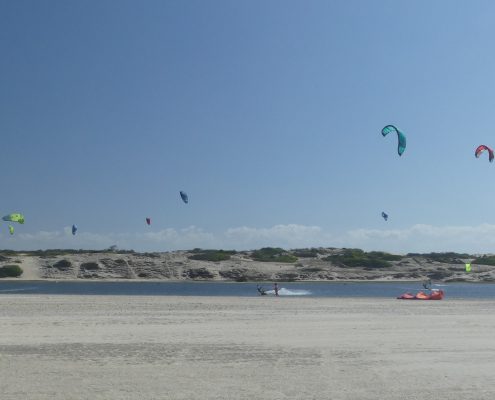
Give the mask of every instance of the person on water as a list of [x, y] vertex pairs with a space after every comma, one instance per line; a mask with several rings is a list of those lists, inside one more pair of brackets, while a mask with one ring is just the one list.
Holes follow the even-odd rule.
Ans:
[[265, 290], [262, 286], [258, 285], [257, 284], [257, 289], [261, 296], [262, 295], [266, 295], [266, 291]]
[[274, 288], [275, 296], [279, 296], [279, 291], [278, 284], [276, 283], [274, 283]]

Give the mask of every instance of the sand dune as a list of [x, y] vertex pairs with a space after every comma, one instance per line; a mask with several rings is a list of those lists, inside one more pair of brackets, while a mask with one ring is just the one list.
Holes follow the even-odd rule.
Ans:
[[89, 279], [94, 280], [158, 280], [177, 281], [190, 280], [213, 281], [332, 281], [347, 280], [376, 281], [421, 280], [430, 278], [436, 281], [453, 282], [458, 281], [481, 282], [495, 282], [495, 266], [483, 265], [475, 265], [471, 273], [466, 273], [464, 261], [454, 259], [450, 262], [437, 262], [424, 256], [404, 257], [398, 261], [392, 261], [388, 267], [351, 267], [339, 265], [325, 260], [325, 256], [342, 249], [320, 249], [321, 254], [316, 257], [299, 257], [297, 262], [291, 263], [253, 261], [249, 252], [237, 253], [228, 260], [217, 262], [194, 260], [190, 259], [192, 252], [180, 251], [160, 253], [100, 252], [74, 253], [66, 252], [38, 255], [18, 253], [14, 255], [4, 256], [0, 260], [0, 266], [16, 262], [25, 272], [17, 279], [30, 280], [44, 279], [63, 280]]

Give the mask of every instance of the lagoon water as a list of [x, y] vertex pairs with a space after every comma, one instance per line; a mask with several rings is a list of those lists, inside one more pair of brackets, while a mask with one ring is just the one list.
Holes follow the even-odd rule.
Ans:
[[[74, 281], [0, 281], [0, 295], [17, 294], [77, 295], [97, 295], [182, 296], [223, 296], [254, 297], [259, 296], [255, 283], [213, 282], [142, 282]], [[407, 291], [412, 292], [422, 289], [421, 282], [360, 282], [278, 282], [280, 296], [287, 297], [366, 297], [386, 298], [395, 297]], [[445, 290], [446, 298], [467, 299], [495, 299], [495, 284], [469, 283], [449, 283], [433, 285], [433, 288]], [[259, 283], [269, 294], [273, 294], [271, 282]]]

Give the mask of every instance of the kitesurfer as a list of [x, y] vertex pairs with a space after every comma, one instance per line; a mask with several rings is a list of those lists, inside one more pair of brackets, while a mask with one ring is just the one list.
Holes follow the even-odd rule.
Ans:
[[266, 291], [265, 290], [262, 286], [258, 285], [257, 284], [257, 289], [261, 296], [262, 295], [266, 295]]
[[274, 283], [274, 288], [275, 296], [279, 296], [279, 291], [278, 284], [276, 283]]

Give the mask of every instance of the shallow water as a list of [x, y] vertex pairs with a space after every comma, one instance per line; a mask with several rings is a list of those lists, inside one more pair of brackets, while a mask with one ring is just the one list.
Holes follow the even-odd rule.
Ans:
[[[127, 295], [180, 296], [231, 296], [252, 297], [259, 296], [255, 283], [211, 282], [109, 282], [101, 281], [95, 282], [81, 281], [0, 281], [0, 295], [18, 294], [85, 295]], [[280, 296], [287, 297], [383, 297], [387, 298], [396, 297], [405, 292], [414, 292], [422, 289], [421, 282], [397, 282], [377, 283], [365, 282], [361, 283], [311, 282], [278, 282]], [[446, 294], [445, 298], [484, 299], [495, 299], [495, 284], [452, 283], [433, 285], [433, 288], [442, 289]], [[273, 295], [272, 282], [258, 283], [266, 290], [268, 295]]]

